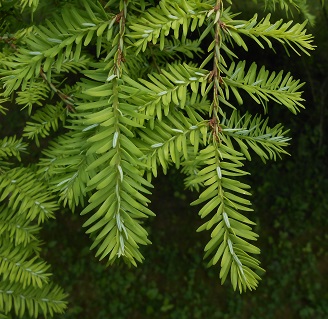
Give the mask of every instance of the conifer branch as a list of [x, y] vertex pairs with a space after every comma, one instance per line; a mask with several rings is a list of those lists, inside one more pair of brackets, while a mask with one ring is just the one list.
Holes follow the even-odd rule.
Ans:
[[[40, 241], [38, 234], [43, 222], [54, 217], [59, 204], [88, 217], [83, 225], [93, 241], [91, 246], [97, 256], [111, 264], [120, 258], [132, 266], [144, 260], [140, 247], [151, 243], [142, 220], [155, 214], [148, 208], [153, 179], [161, 168], [166, 173], [173, 165], [186, 174], [185, 185], [199, 193], [199, 197], [191, 204], [200, 206], [199, 215], [204, 221], [197, 231], [210, 231], [210, 237], [205, 249], [205, 258], [209, 257], [209, 265], [218, 265], [222, 284], [229, 276], [234, 290], [244, 291], [256, 289], [263, 271], [256, 257], [261, 251], [253, 244], [259, 236], [251, 229], [254, 224], [247, 216], [251, 211], [250, 187], [241, 180], [248, 173], [243, 164], [255, 154], [265, 162], [287, 153], [288, 133], [281, 124], [269, 126], [267, 116], [251, 115], [245, 102], [263, 105], [266, 115], [270, 110], [270, 103], [283, 105], [295, 114], [305, 106], [301, 91], [303, 83], [288, 72], [258, 67], [254, 61], [240, 61], [234, 47], [249, 49], [245, 37], [251, 38], [262, 48], [274, 48], [278, 43], [299, 53], [309, 54], [314, 48], [312, 35], [307, 32], [305, 23], [279, 20], [272, 23], [270, 14], [260, 21], [256, 13], [250, 20], [237, 19], [228, 0], [160, 0], [156, 6], [153, 1], [116, 0], [106, 1], [83, 0], [63, 5], [59, 14], [49, 14], [48, 19], [18, 31], [9, 22], [0, 38], [2, 51], [0, 55], [0, 102], [27, 108], [23, 137], [34, 140], [42, 155], [36, 165], [16, 164], [28, 147], [19, 136], [6, 136], [0, 142], [0, 239], [1, 253], [0, 272], [5, 280], [0, 283], [0, 305], [4, 305], [2, 313], [15, 312], [17, 316], [27, 315], [37, 318], [39, 313], [50, 316], [64, 311], [66, 294], [51, 282], [47, 264], [40, 260]], [[20, 0], [16, 5], [34, 11], [39, 0]], [[284, 6], [299, 5], [303, 1], [270, 0], [266, 2]], [[201, 60], [200, 66], [194, 58], [197, 54]], [[45, 136], [50, 143], [39, 143]], [[0, 111], [6, 116], [5, 108], [0, 105]]]

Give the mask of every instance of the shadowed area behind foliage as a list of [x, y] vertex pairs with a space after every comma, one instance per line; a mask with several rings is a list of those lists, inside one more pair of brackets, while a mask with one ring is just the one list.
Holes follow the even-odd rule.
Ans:
[[[194, 232], [201, 223], [196, 209], [188, 206], [195, 196], [189, 192], [181, 193], [182, 176], [176, 173], [171, 173], [167, 176], [160, 176], [155, 183], [151, 206], [158, 215], [147, 222], [147, 227], [153, 244], [143, 249], [145, 260], [138, 268], [129, 268], [123, 264], [116, 264], [107, 268], [96, 260], [89, 251], [90, 241], [81, 229], [82, 222], [76, 214], [63, 213], [44, 230], [44, 238], [47, 243], [46, 257], [52, 264], [56, 281], [64, 286], [70, 294], [70, 305], [66, 314], [59, 318], [155, 318], [231, 318], [314, 318], [325, 318], [328, 312], [326, 299], [327, 273], [326, 269], [327, 259], [326, 250], [322, 243], [326, 223], [320, 205], [311, 205], [315, 218], [306, 203], [312, 196], [311, 192], [299, 193], [301, 184], [293, 178], [294, 188], [289, 187], [289, 197], [284, 193], [292, 181], [287, 172], [283, 175], [279, 174], [279, 163], [268, 169], [260, 164], [254, 174], [259, 181], [265, 175], [266, 182], [255, 187], [256, 191], [253, 197], [256, 212], [252, 213], [259, 225], [262, 266], [268, 271], [256, 291], [240, 295], [233, 292], [228, 283], [221, 287], [217, 267], [206, 268], [206, 263], [202, 259], [204, 246], [206, 242], [206, 234]], [[284, 175], [286, 181], [284, 187], [270, 195], [263, 195], [276, 187], [270, 181], [282, 181]], [[286, 158], [284, 165], [291, 165]], [[304, 203], [299, 205], [302, 197]], [[293, 173], [293, 165], [289, 173]]]

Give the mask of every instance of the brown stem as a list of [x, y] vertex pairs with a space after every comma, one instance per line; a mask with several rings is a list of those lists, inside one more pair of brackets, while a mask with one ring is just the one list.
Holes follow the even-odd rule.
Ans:
[[[211, 78], [214, 83], [213, 88], [213, 101], [212, 118], [210, 121], [210, 125], [212, 129], [213, 135], [216, 140], [220, 140], [218, 135], [221, 130], [219, 123], [220, 123], [218, 115], [220, 107], [219, 104], [219, 87], [222, 80], [221, 78], [219, 65], [221, 57], [220, 49], [221, 45], [221, 38], [220, 33], [222, 24], [219, 17], [216, 22], [215, 29], [215, 39], [214, 37], [215, 43], [214, 52], [213, 69], [211, 72]], [[222, 9], [222, 4], [221, 0], [218, 0], [214, 8], [215, 19]]]
[[17, 47], [15, 43], [12, 43], [16, 41], [16, 38], [12, 37], [8, 37], [4, 36], [5, 37], [0, 37], [0, 41], [3, 41], [9, 45], [12, 49], [17, 50]]
[[127, 1], [124, 1], [124, 5], [122, 10], [116, 16], [116, 22], [119, 23], [119, 29], [120, 27], [119, 36], [119, 40], [117, 48], [117, 58], [115, 62], [114, 69], [114, 74], [116, 74], [118, 78], [119, 77], [121, 72], [121, 66], [120, 68], [122, 62], [125, 62], [125, 59], [123, 51], [124, 47], [124, 41], [125, 31], [126, 19]]
[[71, 112], [75, 112], [74, 105], [74, 100], [69, 96], [65, 94], [55, 86], [52, 82], [48, 80], [46, 75], [41, 66], [40, 70], [40, 74], [44, 81], [46, 81], [51, 89], [54, 91], [65, 104], [67, 109]]

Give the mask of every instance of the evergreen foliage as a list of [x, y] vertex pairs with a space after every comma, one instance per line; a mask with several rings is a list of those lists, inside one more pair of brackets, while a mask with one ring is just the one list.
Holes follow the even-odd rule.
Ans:
[[[296, 13], [301, 13], [312, 25], [315, 21], [315, 19], [314, 15], [310, 13], [309, 6], [306, 0], [265, 0], [265, 4], [266, 8], [270, 10], [275, 10], [278, 6], [281, 10], [285, 10], [288, 15], [289, 12], [292, 16]], [[324, 0], [321, 2], [323, 3]]]
[[[25, 312], [36, 318], [41, 311], [44, 315], [64, 312], [66, 305], [64, 291], [50, 281], [49, 265], [41, 259], [39, 231], [43, 222], [53, 217], [60, 204], [89, 217], [84, 225], [93, 242], [91, 247], [99, 259], [111, 264], [119, 258], [135, 266], [144, 259], [139, 247], [150, 243], [143, 219], [155, 215], [148, 207], [153, 178], [174, 166], [186, 175], [185, 185], [199, 192], [199, 197], [191, 204], [200, 206], [199, 215], [206, 220], [197, 231], [210, 231], [210, 239], [205, 248], [205, 257], [209, 257], [209, 265], [219, 265], [222, 284], [229, 277], [235, 291], [255, 290], [263, 270], [255, 256], [261, 252], [252, 242], [259, 236], [251, 229], [254, 224], [247, 216], [252, 210], [248, 197], [250, 186], [242, 182], [241, 177], [248, 174], [243, 164], [255, 153], [265, 162], [285, 154], [289, 139], [282, 125], [269, 126], [267, 114], [271, 104], [283, 106], [296, 115], [303, 107], [302, 84], [289, 73], [279, 69], [270, 71], [252, 61], [241, 61], [237, 55], [237, 46], [247, 51], [249, 40], [255, 41], [261, 49], [283, 45], [289, 55], [309, 54], [313, 49], [312, 36], [306, 32], [306, 23], [272, 22], [270, 13], [260, 20], [257, 13], [247, 21], [234, 14], [229, 0], [161, 0], [158, 4], [153, 1], [120, 0], [100, 1], [61, 1], [57, 11], [44, 17], [41, 13], [45, 4], [43, 0], [13, 1], [0, 3], [7, 12], [11, 10], [22, 17], [22, 24], [17, 26], [10, 15], [1, 19], [0, 110], [5, 118], [10, 100], [12, 110], [21, 111], [27, 122], [21, 136], [5, 136], [0, 142], [0, 239], [1, 243], [0, 264], [0, 310], [5, 315], [14, 312], [21, 317]], [[42, 154], [35, 164], [25, 165], [18, 163], [31, 145], [32, 139]], [[250, 103], [263, 106], [264, 115], [250, 113]], [[292, 1], [265, 1], [288, 9]], [[295, 1], [295, 5], [306, 13], [303, 1]]]

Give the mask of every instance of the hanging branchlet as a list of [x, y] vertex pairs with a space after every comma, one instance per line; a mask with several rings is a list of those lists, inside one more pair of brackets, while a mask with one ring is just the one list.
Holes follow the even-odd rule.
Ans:
[[[120, 13], [114, 17], [117, 27], [111, 44], [113, 49], [107, 56], [108, 65], [112, 65], [108, 76], [104, 70], [101, 74], [92, 72], [88, 73], [91, 79], [96, 78], [94, 87], [89, 84], [81, 85], [86, 99], [97, 99], [96, 103], [86, 101], [80, 104], [78, 108], [84, 118], [83, 125], [88, 125], [85, 129], [90, 136], [86, 145], [87, 154], [95, 154], [96, 160], [87, 166], [87, 170], [92, 176], [88, 183], [88, 189], [92, 194], [87, 205], [81, 213], [82, 215], [94, 212], [83, 226], [88, 228], [87, 233], [96, 233], [95, 239], [91, 248], [97, 248], [96, 255], [101, 259], [106, 258], [111, 265], [117, 258], [122, 258], [126, 263], [136, 266], [136, 261], [141, 262], [143, 258], [139, 250], [139, 245], [145, 245], [150, 243], [147, 232], [140, 224], [139, 219], [153, 214], [147, 207], [148, 199], [141, 193], [150, 193], [144, 186], [151, 187], [151, 184], [142, 177], [141, 160], [143, 154], [134, 144], [131, 139], [134, 135], [135, 128], [140, 127], [139, 121], [145, 119], [144, 115], [138, 113], [136, 105], [128, 104], [126, 99], [130, 97], [124, 93], [130, 80], [124, 67], [126, 50], [125, 46], [125, 36], [126, 30], [128, 1], [120, 0]], [[100, 96], [98, 90], [102, 91]]]

